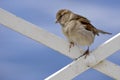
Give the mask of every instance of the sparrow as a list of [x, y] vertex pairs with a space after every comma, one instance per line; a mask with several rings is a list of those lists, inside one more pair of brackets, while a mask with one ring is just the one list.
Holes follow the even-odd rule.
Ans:
[[96, 35], [99, 36], [99, 33], [106, 34], [111, 34], [113, 33], [106, 32], [102, 30], [95, 28], [87, 18], [83, 16], [77, 14], [67, 9], [63, 9], [59, 10], [56, 14], [56, 23], [59, 23], [61, 25], [63, 34], [64, 34], [70, 44], [69, 47], [69, 49], [75, 45], [83, 46], [87, 46], [88, 47], [86, 51], [80, 56], [77, 58], [83, 57], [81, 56], [85, 56], [85, 59], [89, 54], [89, 47], [94, 41]]

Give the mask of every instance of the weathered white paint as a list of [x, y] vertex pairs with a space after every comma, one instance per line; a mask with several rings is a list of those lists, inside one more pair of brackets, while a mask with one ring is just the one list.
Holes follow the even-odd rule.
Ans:
[[[56, 36], [55, 35], [48, 32], [35, 25], [28, 22], [2, 9], [0, 9], [0, 23], [5, 26], [9, 28], [26, 36], [47, 46], [67, 56], [73, 59], [79, 56], [80, 54], [79, 48], [77, 47], [73, 47], [69, 53], [68, 45], [70, 45], [62, 39]], [[115, 74], [120, 74], [120, 71], [116, 71], [119, 70], [120, 70], [120, 67], [115, 65], [112, 63], [108, 61], [104, 61], [101, 63], [99, 63], [99, 62], [112, 54], [116, 51], [120, 49], [120, 32], [119, 34], [107, 41], [99, 47], [94, 51], [90, 54], [94, 54], [97, 61], [96, 64], [99, 64], [93, 67], [93, 68], [107, 75], [120, 80], [120, 77], [117, 75]], [[79, 74], [90, 68], [86, 66], [84, 58], [80, 58], [79, 60], [75, 61], [74, 61], [62, 69], [51, 76], [45, 79], [48, 80], [70, 80]], [[109, 67], [104, 67], [107, 66]], [[112, 72], [113, 74], [110, 73]], [[108, 71], [109, 70], [111, 71]]]
[[[47, 78], [44, 80], [65, 80], [63, 79], [67, 80], [70, 80], [74, 78], [75, 77], [88, 69], [90, 68], [86, 65], [84, 57], [83, 57], [79, 59], [75, 61], [74, 61], [59, 71]], [[96, 59], [96, 65], [97, 64], [101, 61], [103, 60], [115, 52], [119, 50], [120, 50], [120, 33], [110, 39], [104, 43], [90, 54], [94, 54]], [[116, 66], [112, 66], [114, 68], [111, 68], [109, 72], [106, 71], [102, 69], [105, 68], [107, 70], [108, 70], [107, 67], [106, 68], [104, 64], [103, 67], [103, 68], [99, 68], [100, 71], [104, 73], [105, 73], [105, 74], [110, 76], [110, 74], [107, 74], [111, 72], [112, 74], [113, 73], [112, 70], [113, 72], [115, 67], [116, 69]], [[117, 72], [115, 71], [117, 75], [112, 76], [111, 77], [118, 79], [120, 79], [119, 72]], [[108, 62], [105, 61], [105, 63], [107, 63], [107, 66], [111, 66], [111, 64], [113, 63]], [[95, 68], [94, 67], [92, 68], [96, 69], [98, 70], [95, 66]], [[99, 65], [103, 64], [104, 62], [100, 64]], [[120, 66], [119, 68], [116, 70], [119, 70]], [[93, 65], [91, 66], [94, 66], [95, 64]]]
[[120, 80], [120, 66], [117, 65], [109, 61], [105, 60], [101, 62], [92, 68], [94, 68], [94, 69], [107, 75], [115, 79], [116, 80]]
[[[114, 53], [115, 52], [119, 50], [120, 50], [120, 33], [110, 39], [104, 43], [91, 53], [92, 54], [94, 54], [96, 59], [96, 64], [92, 65], [94, 69], [96, 69], [105, 74], [110, 76], [116, 79], [120, 80], [120, 76], [119, 75], [115, 75], [118, 74], [120, 74], [120, 71], [116, 72], [118, 70], [120, 70], [120, 67], [117, 67], [117, 70], [116, 67], [116, 65], [109, 63], [111, 62], [106, 61], [99, 64], [100, 66], [100, 68], [102, 64], [103, 67], [101, 68], [98, 69], [98, 67], [97, 69], [95, 65], [99, 63], [99, 62], [103, 60]], [[72, 79], [83, 72], [89, 69], [90, 67], [87, 66], [85, 61], [84, 57], [83, 57], [79, 59], [75, 61], [74, 61], [59, 71], [47, 78], [44, 80], [70, 80]], [[109, 71], [109, 72], [107, 70], [108, 66], [110, 66]], [[110, 72], [113, 73], [117, 73], [112, 75], [108, 73], [111, 73]], [[113, 47], [114, 45], [114, 49]], [[115, 68], [116, 70], [114, 70]], [[106, 64], [103, 64], [104, 63]]]

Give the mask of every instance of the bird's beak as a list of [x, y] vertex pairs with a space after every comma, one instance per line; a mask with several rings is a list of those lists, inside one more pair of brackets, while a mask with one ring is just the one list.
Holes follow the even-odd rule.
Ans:
[[55, 23], [58, 23], [58, 20], [56, 20]]

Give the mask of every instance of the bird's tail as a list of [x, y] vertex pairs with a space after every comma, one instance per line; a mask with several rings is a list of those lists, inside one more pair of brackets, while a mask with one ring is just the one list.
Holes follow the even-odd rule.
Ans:
[[98, 32], [103, 34], [107, 34], [111, 35], [113, 33], [111, 33], [98, 29]]

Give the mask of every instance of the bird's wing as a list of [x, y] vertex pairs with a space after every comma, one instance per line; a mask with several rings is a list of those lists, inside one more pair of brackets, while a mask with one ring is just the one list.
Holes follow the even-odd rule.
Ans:
[[96, 28], [92, 25], [88, 19], [80, 15], [76, 14], [74, 15], [75, 17], [73, 19], [77, 20], [83, 24], [85, 29], [89, 31], [93, 32], [94, 35], [98, 35], [99, 37], [99, 33], [106, 34], [111, 34], [113, 33], [106, 32], [102, 30]]
[[80, 15], [76, 14], [77, 21], [78, 19], [82, 24], [86, 25], [84, 26], [86, 30], [93, 32], [94, 35], [99, 35], [99, 33], [96, 28], [92, 25], [88, 19]]

